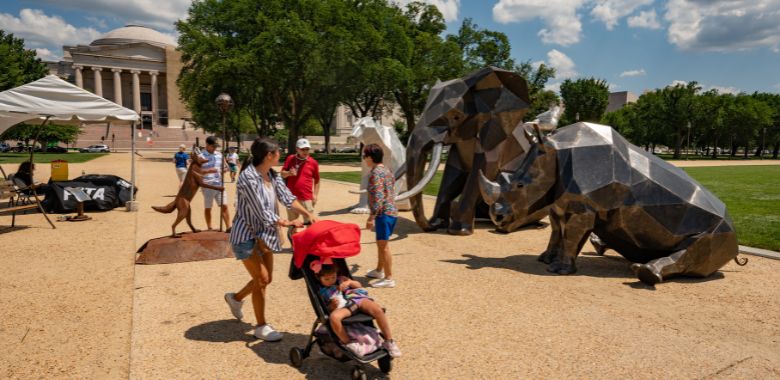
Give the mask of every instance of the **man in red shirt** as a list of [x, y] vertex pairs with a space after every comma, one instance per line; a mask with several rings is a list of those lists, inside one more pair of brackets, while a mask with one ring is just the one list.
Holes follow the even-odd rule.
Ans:
[[[301, 138], [296, 143], [296, 154], [287, 157], [281, 171], [281, 175], [286, 181], [287, 186], [307, 211], [314, 215], [314, 207], [316, 206], [320, 185], [319, 167], [317, 162], [314, 158], [310, 156], [311, 145], [307, 139]], [[302, 215], [296, 211], [288, 208], [288, 220], [293, 221]], [[308, 218], [304, 215], [304, 222], [309, 222]]]

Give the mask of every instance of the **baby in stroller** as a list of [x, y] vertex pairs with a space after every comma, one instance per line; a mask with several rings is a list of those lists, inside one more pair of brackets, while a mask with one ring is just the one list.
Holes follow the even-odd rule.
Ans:
[[319, 290], [319, 295], [328, 307], [330, 314], [330, 323], [333, 331], [344, 345], [355, 353], [359, 353], [358, 343], [351, 341], [342, 324], [342, 320], [351, 316], [358, 310], [373, 317], [377, 322], [385, 338], [383, 346], [393, 358], [401, 357], [401, 352], [393, 338], [387, 318], [381, 306], [368, 296], [367, 291], [356, 281], [343, 276], [337, 277], [337, 266], [326, 264], [322, 266], [317, 276], [322, 286]]

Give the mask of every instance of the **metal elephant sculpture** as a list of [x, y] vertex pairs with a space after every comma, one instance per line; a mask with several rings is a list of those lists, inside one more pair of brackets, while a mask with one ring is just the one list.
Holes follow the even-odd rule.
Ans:
[[[526, 80], [514, 73], [489, 66], [464, 77], [436, 84], [431, 90], [421, 118], [410, 137], [406, 149], [405, 173], [410, 190], [397, 196], [397, 200], [409, 199], [416, 222], [425, 232], [447, 227], [449, 234], [470, 235], [473, 231], [475, 217], [489, 218], [488, 209], [479, 191], [479, 170], [494, 178], [504, 168], [517, 166], [525, 151], [521, 144], [526, 143], [524, 138], [519, 139], [511, 137], [522, 125], [522, 120], [530, 105]], [[450, 147], [432, 217], [427, 219], [423, 208], [421, 192], [433, 178], [439, 166], [444, 145]], [[429, 152], [432, 158], [426, 171], [425, 166]]]
[[557, 130], [546, 139], [539, 131], [529, 138], [533, 145], [516, 172], [501, 174], [496, 183], [481, 175], [480, 186], [484, 198], [491, 204], [491, 216], [496, 226], [512, 223], [513, 219], [549, 214], [552, 232], [546, 251], [538, 259], [548, 264], [547, 271], [567, 274], [576, 272], [575, 260], [588, 237], [594, 233], [605, 246], [597, 246], [598, 252], [609, 247], [633, 262], [632, 269], [640, 280], [648, 284], [655, 284], [675, 275], [707, 277], [738, 255], [737, 238], [733, 224], [722, 202], [683, 171], [631, 144], [610, 127], [591, 123], [578, 123]]
[[[354, 122], [351, 136], [354, 137], [364, 145], [376, 144], [382, 148], [384, 154], [383, 161], [387, 168], [393, 172], [398, 171], [403, 165], [405, 157], [405, 149], [396, 132], [392, 127], [382, 125], [371, 117], [363, 117]], [[368, 202], [366, 190], [370, 173], [370, 169], [366, 163], [362, 162], [361, 186], [359, 202], [357, 206], [351, 209], [349, 213], [360, 214], [367, 214], [371, 211], [368, 208]], [[398, 178], [395, 183], [395, 189], [397, 195], [406, 190], [406, 183], [405, 178]], [[408, 211], [410, 207], [408, 200], [396, 202], [398, 209], [404, 211]]]

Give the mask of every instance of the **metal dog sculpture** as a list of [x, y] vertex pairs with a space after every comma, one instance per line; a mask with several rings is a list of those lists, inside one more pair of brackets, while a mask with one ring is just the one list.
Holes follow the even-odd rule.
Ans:
[[191, 162], [182, 184], [174, 200], [166, 206], [152, 206], [153, 210], [163, 213], [170, 213], [177, 209], [177, 216], [172, 226], [172, 237], [176, 237], [176, 227], [184, 218], [193, 232], [200, 232], [193, 225], [191, 221], [191, 211], [190, 202], [197, 193], [198, 189], [202, 187], [219, 191], [224, 191], [224, 187], [211, 185], [203, 182], [202, 165], [209, 160], [200, 157], [196, 150], [190, 155]]
[[576, 273], [575, 259], [592, 231], [605, 246], [597, 245], [597, 251], [612, 248], [634, 263], [631, 268], [642, 282], [653, 285], [675, 275], [707, 277], [738, 255], [737, 238], [733, 224], [722, 202], [683, 171], [631, 144], [609, 126], [586, 123], [579, 123], [557, 130], [546, 139], [537, 128], [535, 136], [527, 136], [533, 145], [518, 170], [512, 174], [501, 173], [496, 184], [481, 174], [480, 187], [484, 198], [491, 206], [491, 218], [497, 226], [511, 224], [513, 220], [549, 214], [552, 231], [548, 247], [538, 259], [548, 264], [547, 270], [560, 274]]

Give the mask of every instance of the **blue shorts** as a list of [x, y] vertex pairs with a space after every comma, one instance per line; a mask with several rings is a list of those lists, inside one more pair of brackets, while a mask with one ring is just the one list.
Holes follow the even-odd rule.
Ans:
[[388, 240], [392, 234], [396, 225], [397, 217], [382, 214], [375, 217], [375, 225], [376, 239], [377, 241]]
[[252, 254], [254, 249], [255, 243], [255, 239], [251, 239], [245, 241], [238, 244], [232, 245], [232, 250], [236, 259], [241, 260], [245, 260], [249, 258]]

